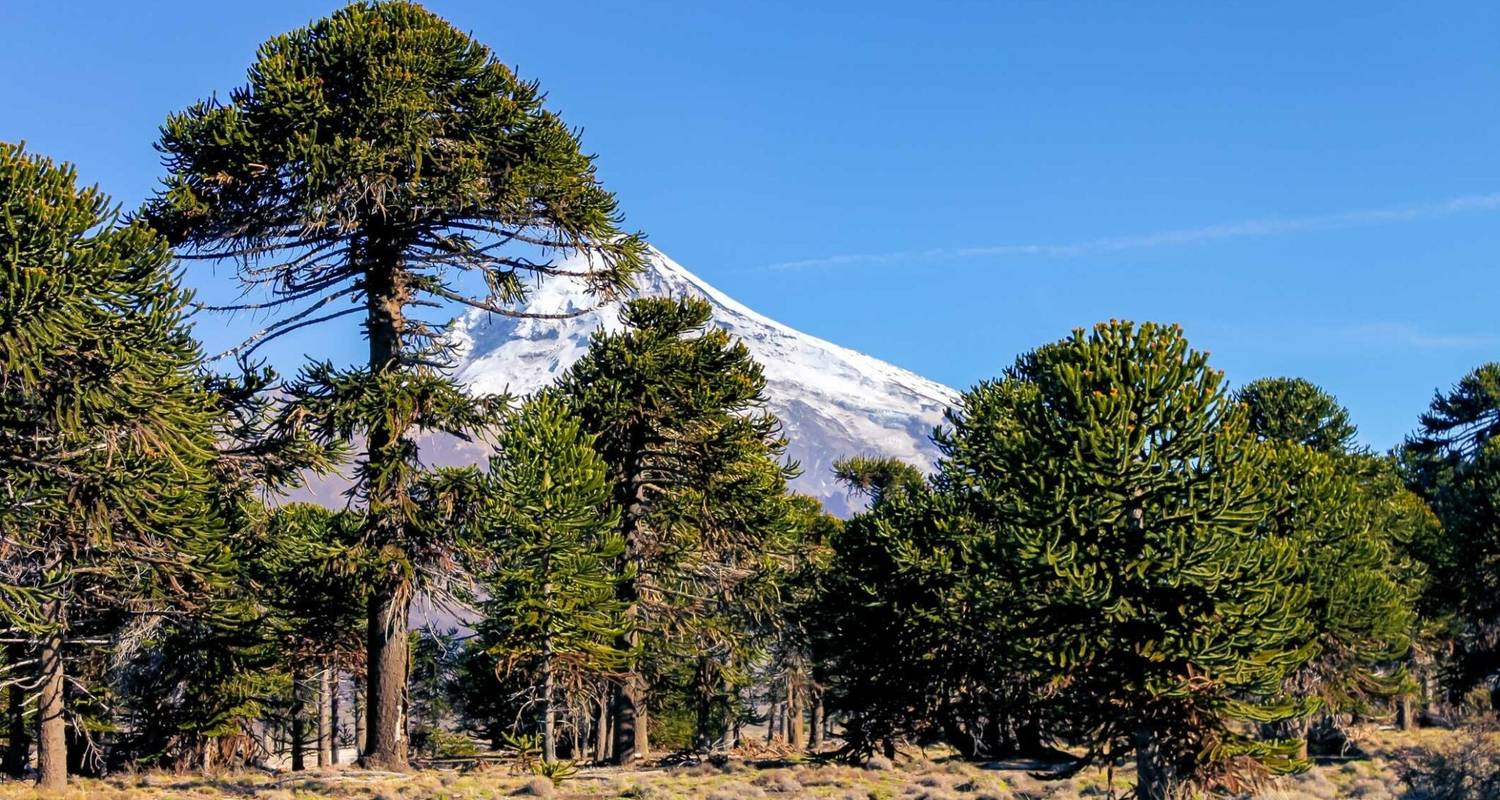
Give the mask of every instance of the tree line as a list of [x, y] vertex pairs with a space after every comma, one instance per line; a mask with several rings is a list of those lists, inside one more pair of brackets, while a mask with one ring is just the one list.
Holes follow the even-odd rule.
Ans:
[[[1411, 438], [1388, 455], [1367, 451], [1337, 399], [1302, 379], [1261, 379], [1234, 391], [1176, 326], [1108, 321], [1023, 355], [1003, 375], [969, 389], [933, 436], [942, 456], [934, 470], [852, 453], [836, 472], [867, 509], [844, 521], [790, 491], [783, 430], [766, 408], [765, 375], [743, 344], [713, 326], [706, 301], [648, 297], [623, 303], [619, 330], [595, 332], [582, 359], [556, 383], [527, 398], [475, 395], [453, 380], [444, 314], [467, 306], [510, 317], [541, 281], [578, 281], [601, 303], [626, 294], [648, 255], [572, 129], [486, 47], [413, 3], [357, 3], [260, 46], [245, 85], [167, 117], [157, 146], [166, 173], [156, 194], [128, 214], [64, 166], [16, 145], [0, 144], [0, 614], [4, 627], [5, 770], [55, 788], [74, 775], [143, 765], [225, 770], [289, 750], [293, 768], [332, 761], [351, 739], [364, 766], [404, 770], [412, 757], [490, 745], [555, 765], [572, 761], [635, 763], [665, 751], [733, 749], [753, 723], [784, 744], [861, 760], [911, 742], [944, 742], [970, 758], [1056, 754], [1076, 769], [1135, 763], [1142, 798], [1199, 788], [1231, 790], [1306, 765], [1309, 752], [1354, 718], [1435, 723], [1466, 713], [1500, 674], [1495, 600], [1500, 366], [1485, 365], [1436, 398]], [[358, 327], [369, 346], [361, 366], [314, 361], [283, 377], [256, 360], [258, 347], [304, 330]], [[267, 325], [223, 358], [208, 359], [192, 333], [203, 314], [260, 313]], [[246, 301], [205, 306], [181, 287], [179, 269], [232, 264]], [[431, 468], [420, 457], [425, 433], [483, 441], [493, 453], [482, 467]], [[309, 475], [341, 469], [354, 476], [346, 507], [330, 510], [285, 499]], [[467, 631], [411, 633], [417, 601], [466, 610]]]

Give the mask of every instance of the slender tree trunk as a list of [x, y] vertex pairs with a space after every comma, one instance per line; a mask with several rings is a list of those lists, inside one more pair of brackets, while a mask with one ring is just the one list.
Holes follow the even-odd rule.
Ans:
[[[0, 768], [9, 776], [18, 779], [23, 778], [28, 764], [31, 744], [29, 732], [26, 722], [26, 700], [24, 688], [18, 684], [13, 684], [8, 689], [9, 707], [7, 717], [8, 722], [7, 747]], [[24, 645], [10, 644], [7, 653], [7, 663], [14, 665], [26, 660], [26, 652]]]
[[[362, 766], [402, 772], [408, 768], [408, 740], [404, 710], [410, 658], [408, 632], [410, 587], [403, 578], [389, 576], [377, 582], [367, 607], [367, 739]], [[367, 314], [366, 331], [369, 347], [369, 370], [373, 377], [402, 371], [402, 339], [407, 327], [403, 308], [410, 296], [399, 248], [374, 230], [363, 244]], [[402, 445], [407, 433], [403, 416], [392, 411], [384, 420], [373, 425], [367, 434], [367, 461], [370, 474], [382, 477], [404, 471]], [[401, 546], [401, 520], [392, 518], [386, 509], [395, 508], [406, 487], [397, 481], [377, 477], [369, 488], [368, 506], [376, 511], [367, 514], [366, 527], [373, 541]]]
[[824, 739], [825, 715], [821, 691], [815, 693], [812, 714], [811, 731], [808, 748], [815, 751], [821, 748]]
[[306, 748], [306, 715], [305, 700], [306, 690], [304, 677], [299, 667], [294, 667], [291, 674], [292, 688], [292, 696], [290, 732], [291, 768], [294, 772], [305, 770], [304, 752]]
[[330, 742], [330, 763], [335, 765], [340, 764], [338, 732], [342, 714], [341, 703], [341, 676], [339, 670], [335, 667], [329, 667], [332, 673], [331, 684], [331, 692], [329, 700], [330, 716], [329, 738]]
[[63, 653], [63, 618], [60, 603], [53, 601], [48, 614], [55, 627], [42, 642], [40, 649], [40, 680], [38, 704], [37, 773], [37, 787], [47, 790], [60, 790], [66, 787], [68, 778], [67, 737], [64, 702], [65, 680]]
[[363, 756], [366, 748], [366, 694], [364, 688], [364, 681], [356, 670], [351, 679], [353, 698], [352, 714], [354, 726], [354, 743], [357, 758]]
[[544, 667], [543, 728], [543, 760], [547, 763], [552, 763], [556, 761], [556, 739], [555, 678], [551, 664], [547, 663]]
[[769, 707], [767, 721], [766, 744], [770, 744], [774, 742], [778, 733], [780, 702], [772, 702]]
[[608, 760], [610, 755], [609, 750], [610, 735], [609, 694], [606, 692], [599, 697], [597, 719], [595, 727], [595, 761], [602, 763]]
[[319, 671], [318, 702], [318, 731], [317, 766], [326, 767], [333, 763], [332, 752], [333, 728], [332, 705], [332, 687], [330, 681], [331, 668], [326, 665]]

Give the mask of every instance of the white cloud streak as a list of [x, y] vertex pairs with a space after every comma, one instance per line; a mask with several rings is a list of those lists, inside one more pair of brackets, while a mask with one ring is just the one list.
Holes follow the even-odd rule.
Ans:
[[985, 257], [1026, 256], [1049, 258], [1069, 258], [1129, 251], [1198, 245], [1224, 240], [1258, 238], [1404, 223], [1468, 213], [1500, 210], [1500, 193], [1461, 196], [1430, 204], [1362, 210], [1301, 217], [1276, 217], [1136, 235], [1095, 239], [1069, 243], [1037, 244], [1009, 244], [956, 248], [937, 248], [881, 253], [847, 254], [769, 264], [765, 269], [778, 270], [815, 269], [908, 262], [965, 259]]

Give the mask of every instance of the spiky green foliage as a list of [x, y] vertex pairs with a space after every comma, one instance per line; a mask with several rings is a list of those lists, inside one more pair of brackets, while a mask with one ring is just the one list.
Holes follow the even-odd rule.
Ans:
[[1275, 498], [1263, 450], [1248, 433], [1244, 408], [1224, 395], [1222, 374], [1208, 366], [1206, 354], [1190, 349], [1179, 328], [1110, 321], [1025, 356], [998, 382], [980, 384], [966, 394], [938, 440], [945, 453], [942, 477], [949, 491], [983, 501], [996, 581], [1012, 586], [1010, 618], [1024, 658], [1047, 676], [1068, 731], [1089, 748], [1080, 763], [1103, 762], [1135, 752], [1143, 798], [1165, 797], [1174, 785], [1224, 783], [1295, 768], [1288, 743], [1257, 741], [1244, 734], [1240, 724], [1289, 718], [1301, 710], [1281, 698], [1281, 681], [1308, 658], [1307, 589], [1298, 585], [1297, 549], [1288, 541], [1260, 536], [1260, 526]]
[[1312, 629], [1313, 657], [1289, 677], [1287, 687], [1294, 696], [1316, 700], [1315, 711], [1372, 713], [1369, 701], [1397, 693], [1405, 679], [1399, 663], [1408, 653], [1415, 628], [1416, 588], [1411, 569], [1400, 562], [1394, 539], [1403, 532], [1386, 529], [1389, 520], [1380, 501], [1360, 482], [1356, 457], [1339, 458], [1298, 444], [1281, 442], [1268, 445], [1272, 453], [1267, 467], [1278, 480], [1281, 493], [1266, 521], [1266, 532], [1291, 542], [1299, 554], [1301, 581], [1309, 591], [1308, 618]]
[[1402, 506], [1416, 500], [1390, 484], [1389, 464], [1352, 448], [1357, 433], [1346, 410], [1331, 395], [1303, 379], [1264, 379], [1250, 383], [1237, 397], [1248, 406], [1251, 432], [1266, 442], [1270, 455], [1268, 465], [1280, 493], [1265, 523], [1266, 532], [1293, 541], [1300, 555], [1302, 580], [1310, 591], [1309, 609], [1315, 655], [1288, 679], [1288, 690], [1295, 696], [1316, 701], [1315, 711], [1374, 713], [1370, 702], [1393, 695], [1404, 687], [1405, 674], [1399, 663], [1408, 655], [1417, 623], [1414, 609], [1421, 578], [1419, 569], [1401, 556], [1401, 545], [1420, 532], [1409, 527], [1424, 522], [1405, 513]]
[[[141, 223], [120, 224], [108, 198], [96, 189], [79, 189], [73, 170], [0, 143], [0, 474], [5, 485], [0, 500], [0, 616], [8, 626], [36, 637], [43, 656], [42, 703], [60, 693], [67, 654], [59, 650], [71, 636], [112, 631], [121, 612], [180, 610], [201, 600], [213, 579], [228, 573], [219, 519], [210, 498], [214, 445], [214, 405], [198, 377], [199, 354], [182, 316], [189, 295], [176, 282], [166, 242]], [[60, 743], [62, 719], [49, 712], [39, 741], [42, 782], [55, 787], [65, 779]]]
[[1500, 558], [1500, 364], [1488, 362], [1465, 376], [1449, 392], [1437, 392], [1428, 411], [1421, 416], [1421, 428], [1407, 439], [1401, 453], [1401, 465], [1409, 486], [1428, 501], [1443, 523], [1445, 535], [1439, 541], [1428, 541], [1413, 554], [1425, 560], [1433, 578], [1423, 604], [1438, 612], [1449, 610], [1458, 628], [1450, 688], [1456, 695], [1500, 673], [1500, 570], [1495, 567]]
[[580, 421], [554, 397], [542, 396], [529, 401], [508, 419], [491, 462], [485, 502], [478, 523], [486, 552], [479, 578], [485, 597], [478, 633], [498, 662], [500, 672], [522, 671], [530, 675], [541, 713], [545, 761], [556, 760], [556, 718], [564, 697], [584, 704], [601, 676], [610, 675], [628, 665], [630, 655], [616, 644], [626, 637], [624, 602], [620, 598], [620, 582], [628, 577], [615, 568], [625, 549], [619, 534], [619, 509], [611, 504], [613, 492], [606, 463], [593, 448], [593, 437], [583, 431]]
[[1324, 453], [1347, 453], [1353, 449], [1357, 433], [1347, 410], [1333, 396], [1309, 381], [1299, 378], [1265, 378], [1251, 382], [1236, 393], [1236, 398], [1248, 408], [1250, 430], [1266, 439], [1296, 443]]
[[790, 533], [784, 486], [791, 469], [779, 462], [784, 446], [775, 418], [764, 411], [765, 376], [744, 345], [709, 324], [711, 307], [703, 300], [646, 299], [629, 302], [621, 312], [622, 332], [597, 332], [585, 354], [554, 389], [596, 438], [595, 447], [608, 466], [614, 504], [621, 509], [620, 533], [626, 549], [621, 597], [626, 604], [633, 632], [621, 649], [645, 645], [616, 702], [616, 757], [627, 760], [647, 752], [645, 712], [651, 678], [669, 673], [675, 665], [704, 654], [726, 665], [738, 658], [733, 626], [718, 613], [740, 588], [762, 575]]
[[[275, 337], [337, 318], [358, 317], [370, 344], [367, 370], [314, 368], [299, 379], [292, 396], [323, 407], [289, 412], [288, 419], [342, 434], [363, 433], [365, 452], [357, 475], [369, 545], [388, 560], [369, 608], [370, 763], [399, 768], [406, 764], [400, 718], [399, 675], [406, 671], [406, 618], [421, 576], [443, 576], [452, 548], [444, 539], [412, 541], [420, 468], [411, 434], [425, 426], [463, 435], [489, 420], [432, 368], [447, 356], [439, 326], [415, 316], [420, 306], [461, 304], [504, 314], [527, 294], [528, 280], [568, 276], [604, 297], [628, 286], [644, 255], [642, 239], [622, 232], [616, 201], [597, 181], [592, 158], [581, 151], [577, 135], [544, 106], [537, 84], [521, 80], [487, 48], [421, 7], [407, 2], [356, 3], [261, 46], [244, 84], [225, 101], [207, 100], [167, 119], [158, 145], [170, 174], [145, 215], [190, 258], [235, 261], [243, 284], [269, 294], [263, 302], [239, 306], [272, 309], [272, 323], [237, 351], [242, 359]], [[553, 260], [556, 254], [582, 254], [586, 269], [564, 269]]]

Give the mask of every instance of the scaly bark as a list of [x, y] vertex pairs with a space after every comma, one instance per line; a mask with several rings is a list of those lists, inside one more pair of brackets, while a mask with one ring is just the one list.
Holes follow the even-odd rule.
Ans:
[[62, 612], [59, 604], [53, 601], [49, 616], [55, 626], [42, 642], [40, 649], [40, 681], [38, 702], [37, 787], [48, 790], [60, 790], [66, 787], [68, 778], [67, 741], [64, 700], [65, 678], [63, 652]]

